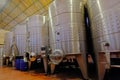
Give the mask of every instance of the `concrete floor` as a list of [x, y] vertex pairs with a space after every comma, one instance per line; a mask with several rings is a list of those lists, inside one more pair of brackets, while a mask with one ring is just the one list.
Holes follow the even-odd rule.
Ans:
[[[22, 71], [16, 70], [10, 67], [0, 67], [0, 80], [83, 80], [79, 78], [81, 77], [76, 76], [72, 77], [74, 76], [71, 76], [71, 74], [66, 74], [66, 72], [61, 74], [57, 73], [59, 74], [50, 75], [46, 76], [45, 73], [43, 73], [37, 72], [37, 73], [34, 71], [24, 71], [26, 72]], [[72, 74], [74, 74], [73, 72]]]

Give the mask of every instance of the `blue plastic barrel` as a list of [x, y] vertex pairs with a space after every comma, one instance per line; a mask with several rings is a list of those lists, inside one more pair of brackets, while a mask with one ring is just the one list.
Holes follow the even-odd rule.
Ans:
[[18, 70], [20, 70], [20, 59], [16, 59], [15, 62], [15, 68]]
[[25, 63], [23, 59], [20, 59], [20, 69], [21, 71], [25, 71], [28, 70], [28, 63], [26, 61]]

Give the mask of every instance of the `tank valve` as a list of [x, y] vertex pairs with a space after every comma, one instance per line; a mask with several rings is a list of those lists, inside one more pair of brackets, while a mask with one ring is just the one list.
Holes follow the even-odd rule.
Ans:
[[54, 50], [52, 54], [49, 55], [50, 59], [50, 60], [52, 63], [57, 65], [58, 64], [63, 60], [64, 56], [63, 51], [59, 49], [55, 49], [57, 50]]

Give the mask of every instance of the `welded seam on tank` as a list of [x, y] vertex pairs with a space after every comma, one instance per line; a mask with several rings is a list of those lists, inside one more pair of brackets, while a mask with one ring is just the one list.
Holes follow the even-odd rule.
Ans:
[[111, 33], [107, 34], [104, 34], [100, 36], [95, 37], [92, 39], [95, 39], [108, 35], [120, 33], [120, 31]]
[[[113, 12], [114, 7], [115, 8], [116, 8], [120, 9], [117, 7], [120, 7], [119, 3], [120, 5], [120, 1], [113, 6], [109, 7], [109, 9], [103, 11], [98, 14], [95, 16], [93, 17], [95, 18], [101, 16], [101, 14], [100, 13], [105, 14], [103, 13]], [[92, 5], [93, 6], [96, 4]], [[89, 7], [91, 7], [90, 5]]]
[[72, 14], [70, 13], [79, 13], [80, 14], [81, 13], [82, 15], [82, 12], [74, 12], [70, 11], [72, 12], [63, 12], [53, 16], [51, 17], [55, 17], [62, 14], [68, 13]]

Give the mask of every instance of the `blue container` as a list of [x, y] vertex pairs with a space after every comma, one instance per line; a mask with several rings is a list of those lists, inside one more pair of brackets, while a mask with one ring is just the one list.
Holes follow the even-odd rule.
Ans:
[[22, 59], [20, 59], [20, 69], [21, 71], [25, 71], [28, 70], [28, 62], [24, 62], [24, 60]]
[[20, 59], [16, 59], [15, 62], [15, 68], [18, 70], [20, 70]]

